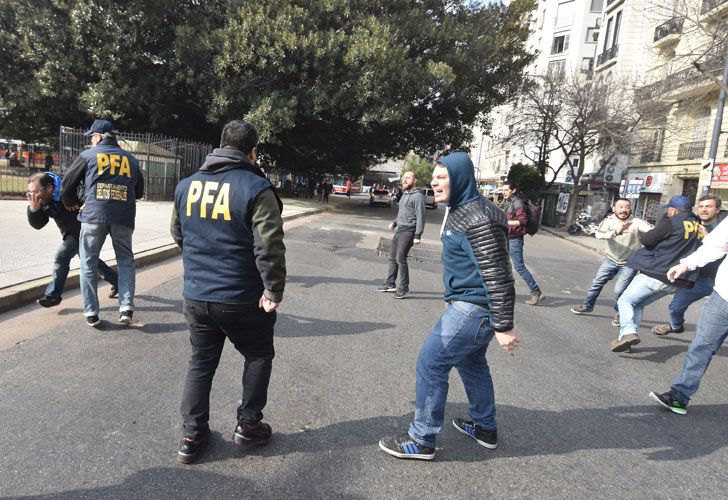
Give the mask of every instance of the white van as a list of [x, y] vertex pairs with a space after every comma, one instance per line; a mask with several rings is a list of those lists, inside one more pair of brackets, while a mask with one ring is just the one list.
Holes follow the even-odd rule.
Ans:
[[425, 205], [430, 207], [434, 209], [437, 208], [437, 204], [435, 201], [435, 197], [434, 190], [429, 187], [425, 187], [427, 188], [422, 188], [422, 189], [425, 194]]

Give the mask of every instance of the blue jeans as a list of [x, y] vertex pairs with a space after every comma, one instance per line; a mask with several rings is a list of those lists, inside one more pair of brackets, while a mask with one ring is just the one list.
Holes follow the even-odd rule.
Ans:
[[[56, 252], [52, 275], [52, 280], [45, 289], [45, 296], [61, 298], [70, 268], [70, 262], [79, 250], [79, 242], [75, 237], [68, 236], [63, 241]], [[118, 284], [118, 278], [116, 272], [99, 259], [98, 270], [104, 280], [116, 287]]]
[[713, 291], [715, 280], [709, 277], [699, 276], [692, 289], [681, 289], [677, 291], [673, 299], [669, 305], [668, 310], [670, 314], [670, 324], [673, 329], [678, 329], [684, 326], [684, 314], [690, 305], [699, 300], [710, 295]]
[[134, 305], [133, 300], [135, 288], [135, 267], [132, 249], [132, 240], [133, 228], [121, 225], [111, 225], [82, 223], [80, 237], [80, 256], [81, 266], [80, 281], [82, 294], [84, 302], [84, 316], [91, 316], [98, 315], [99, 309], [97, 290], [97, 269], [99, 265], [99, 255], [107, 235], [111, 235], [112, 242], [116, 258], [118, 271], [119, 311], [134, 311]]
[[658, 280], [640, 273], [635, 276], [627, 288], [622, 294], [618, 301], [618, 307], [620, 319], [620, 326], [619, 341], [624, 335], [637, 333], [642, 318], [644, 307], [651, 303], [656, 301], [665, 296], [675, 292], [678, 288], [672, 285], [668, 285]]
[[523, 253], [524, 242], [523, 237], [509, 239], [509, 252], [514, 268], [524, 280], [531, 291], [539, 290], [539, 288], [530, 272], [526, 267], [524, 262]]
[[591, 286], [587, 293], [583, 306], [585, 309], [592, 310], [600, 293], [605, 285], [616, 276], [616, 280], [614, 286], [615, 297], [613, 306], [615, 311], [618, 311], [617, 303], [619, 298], [635, 276], [637, 271], [629, 267], [624, 264], [620, 264], [607, 256], [598, 269]]
[[728, 335], [728, 303], [717, 292], [713, 292], [703, 306], [695, 335], [684, 358], [682, 371], [673, 383], [671, 388], [676, 398], [683, 403], [687, 405], [691, 396], [697, 392], [700, 382], [708, 367], [713, 356], [720, 347]]
[[414, 421], [410, 424], [409, 433], [410, 437], [423, 446], [434, 447], [437, 434], [441, 431], [444, 417], [445, 405], [449, 386], [448, 381], [449, 372], [453, 367], [457, 369], [463, 382], [469, 403], [470, 417], [478, 426], [488, 430], [496, 429], [494, 389], [488, 365], [485, 357], [488, 344], [494, 336], [494, 331], [490, 325], [490, 313], [488, 309], [471, 303], [458, 301], [450, 303], [434, 327], [419, 354], [416, 373], [416, 407]]

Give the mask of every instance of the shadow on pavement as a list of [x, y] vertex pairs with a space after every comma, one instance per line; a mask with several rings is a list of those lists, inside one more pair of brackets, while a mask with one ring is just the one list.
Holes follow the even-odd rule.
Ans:
[[394, 329], [396, 325], [389, 323], [365, 322], [349, 322], [337, 320], [329, 320], [279, 313], [277, 319], [275, 329], [275, 335], [278, 337], [310, 337], [340, 335], [350, 335], [367, 333], [379, 330]]

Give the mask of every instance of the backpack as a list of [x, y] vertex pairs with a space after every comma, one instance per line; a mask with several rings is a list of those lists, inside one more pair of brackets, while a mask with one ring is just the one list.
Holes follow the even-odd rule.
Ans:
[[[525, 204], [525, 209], [527, 221], [524, 227], [526, 234], [533, 235], [538, 233], [541, 216], [541, 211], [540, 206], [530, 201], [522, 198], [518, 200], [523, 204]], [[510, 209], [515, 213], [515, 201], [510, 205]]]

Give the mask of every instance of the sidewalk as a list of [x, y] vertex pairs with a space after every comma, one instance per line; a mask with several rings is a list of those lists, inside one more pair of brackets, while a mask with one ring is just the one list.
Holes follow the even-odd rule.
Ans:
[[[28, 224], [26, 214], [27, 202], [23, 200], [0, 200], [0, 211], [3, 215], [0, 227], [0, 312], [31, 302], [40, 297], [50, 279], [55, 253], [61, 241], [61, 235], [53, 219], [41, 230], [35, 230]], [[133, 237], [133, 246], [137, 268], [179, 255], [179, 250], [172, 239], [169, 228], [173, 202], [153, 202], [139, 201], [137, 205], [136, 225]], [[284, 198], [283, 217], [285, 221], [335, 208], [338, 204], [345, 203], [344, 199], [332, 197], [332, 202], [327, 206], [313, 200]], [[71, 262], [71, 270], [66, 286], [67, 290], [78, 286], [79, 258], [75, 257]], [[111, 241], [108, 237], [101, 253], [101, 259], [113, 266], [115, 262]]]
[[606, 255], [605, 250], [606, 244], [604, 240], [599, 240], [592, 236], [581, 235], [575, 236], [570, 235], [565, 231], [560, 231], [554, 228], [541, 225], [540, 230], [568, 241], [572, 243], [594, 251], [603, 256]]

